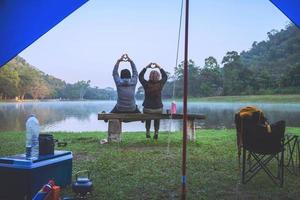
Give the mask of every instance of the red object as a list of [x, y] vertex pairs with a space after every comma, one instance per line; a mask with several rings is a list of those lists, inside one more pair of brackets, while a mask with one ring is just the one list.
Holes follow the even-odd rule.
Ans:
[[60, 196], [60, 187], [55, 185], [52, 187], [52, 189], [49, 198], [48, 196], [46, 200], [59, 200]]
[[171, 114], [176, 114], [176, 103], [174, 100], [171, 104]]
[[43, 186], [41, 190], [33, 197], [33, 200], [59, 200], [59, 198], [55, 199], [52, 199], [51, 197], [54, 190], [53, 189], [54, 187], [58, 187], [59, 186], [55, 186], [55, 184], [54, 180], [49, 180], [49, 182]]

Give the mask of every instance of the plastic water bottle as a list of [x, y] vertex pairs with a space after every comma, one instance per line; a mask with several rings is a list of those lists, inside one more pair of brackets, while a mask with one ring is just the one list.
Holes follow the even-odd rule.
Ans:
[[38, 119], [34, 116], [36, 115], [30, 115], [26, 122], [26, 158], [29, 159], [33, 160], [38, 158], [39, 154], [39, 143], [38, 139], [40, 131], [40, 127]]

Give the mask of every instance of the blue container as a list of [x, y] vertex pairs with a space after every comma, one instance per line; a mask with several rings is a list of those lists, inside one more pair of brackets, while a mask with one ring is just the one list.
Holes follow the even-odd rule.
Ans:
[[55, 151], [53, 155], [49, 155], [41, 156], [35, 160], [26, 160], [25, 155], [26, 154], [22, 154], [0, 158], [0, 199], [11, 199], [15, 200], [20, 199], [20, 200], [27, 199], [31, 199], [42, 187], [45, 184], [52, 178], [58, 186], [64, 187], [67, 185], [71, 184], [72, 174], [72, 152], [68, 151]]

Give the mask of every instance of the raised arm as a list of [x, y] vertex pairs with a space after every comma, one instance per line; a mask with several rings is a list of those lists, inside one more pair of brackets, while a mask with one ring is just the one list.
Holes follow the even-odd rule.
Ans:
[[138, 73], [136, 67], [135, 63], [128, 57], [128, 62], [130, 63], [132, 71], [132, 76], [131, 80], [132, 84], [137, 84]]
[[168, 78], [166, 73], [162, 67], [161, 69], [161, 66], [156, 63], [155, 62], [156, 67], [160, 70], [162, 78], [161, 79], [162, 84], [165, 84]]
[[141, 72], [139, 74], [139, 79], [140, 83], [144, 86], [146, 84], [146, 80], [144, 78], [145, 73], [147, 69], [146, 67], [144, 68], [143, 68]]
[[118, 85], [120, 82], [120, 77], [118, 72], [120, 61], [121, 63], [122, 59], [123, 58], [118, 59], [115, 65], [113, 70], [113, 74], [112, 74], [116, 85]]

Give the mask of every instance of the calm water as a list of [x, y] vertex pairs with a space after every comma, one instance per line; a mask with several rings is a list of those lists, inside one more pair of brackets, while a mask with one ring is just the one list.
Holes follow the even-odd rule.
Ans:
[[[43, 132], [52, 131], [107, 131], [107, 123], [97, 120], [97, 114], [102, 111], [109, 112], [116, 103], [113, 101], [72, 101], [68, 102], [50, 101], [48, 102], [35, 102], [13, 103], [0, 103], [0, 131], [21, 131], [25, 129], [25, 122], [28, 115], [32, 113], [36, 114], [41, 124], [41, 128]], [[206, 115], [207, 119], [197, 123], [198, 126], [205, 128], [230, 128], [234, 127], [233, 116], [240, 108], [249, 105], [254, 105], [262, 109], [270, 122], [272, 122], [283, 119], [286, 120], [288, 126], [296, 127], [300, 127], [300, 104], [280, 104], [258, 103], [230, 103], [208, 102], [191, 102], [188, 107], [189, 113], [202, 114]], [[161, 120], [161, 130], [179, 130], [182, 126], [182, 122], [178, 120], [172, 122]], [[125, 123], [123, 127], [123, 131], [139, 131], [144, 130], [144, 124], [140, 122], [133, 122], [129, 123]], [[182, 107], [180, 103], [177, 104], [177, 109], [179, 113], [182, 111]], [[165, 109], [170, 106], [170, 102], [164, 102]], [[142, 102], [138, 102], [140, 109]]]

